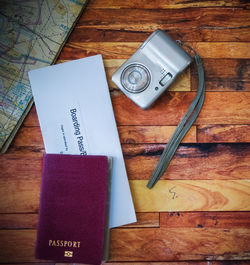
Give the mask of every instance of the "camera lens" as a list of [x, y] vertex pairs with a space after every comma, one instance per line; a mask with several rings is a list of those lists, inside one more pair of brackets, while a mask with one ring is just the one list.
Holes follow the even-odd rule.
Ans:
[[131, 64], [124, 69], [121, 75], [121, 82], [124, 88], [128, 91], [132, 93], [137, 93], [141, 92], [147, 88], [150, 82], [150, 74], [148, 69], [144, 66], [140, 64]]

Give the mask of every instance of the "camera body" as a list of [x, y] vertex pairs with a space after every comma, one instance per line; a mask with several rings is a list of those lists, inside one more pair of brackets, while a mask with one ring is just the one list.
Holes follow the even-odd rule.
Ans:
[[191, 63], [192, 59], [185, 51], [162, 30], [157, 29], [156, 31], [152, 33], [140, 47], [112, 76], [112, 80], [122, 91], [126, 95], [140, 107], [143, 109], [147, 109], [171, 84], [182, 71]]

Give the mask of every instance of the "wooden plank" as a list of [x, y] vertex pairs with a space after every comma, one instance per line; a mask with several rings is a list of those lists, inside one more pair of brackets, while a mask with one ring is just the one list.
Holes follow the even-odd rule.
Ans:
[[224, 142], [222, 143], [231, 142], [229, 143], [236, 142], [242, 142], [249, 143], [250, 141], [250, 125], [202, 125], [197, 127], [197, 132], [198, 142], [201, 143], [217, 143]]
[[119, 9], [129, 8], [133, 10], [134, 8], [151, 9], [165, 9], [169, 8], [174, 9], [184, 8], [197, 7], [240, 7], [238, 6], [246, 7], [250, 5], [247, 1], [233, 0], [211, 1], [185, 1], [181, 0], [173, 1], [167, 1], [155, 0], [152, 4], [152, 0], [144, 0], [139, 2], [135, 1], [112, 0], [92, 0], [88, 5], [88, 9], [100, 8], [104, 9], [108, 8]]
[[30, 262], [41, 262], [40, 260], [36, 260], [35, 257], [36, 232], [35, 230], [0, 230], [0, 239], [1, 237], [0, 244], [0, 259], [1, 263], [9, 263]]
[[17, 134], [12, 143], [12, 146], [32, 146], [40, 148], [43, 148], [43, 141], [40, 127], [38, 127], [39, 125], [35, 127], [31, 126], [22, 126], [19, 130]]
[[144, 41], [148, 35], [158, 28], [165, 30], [175, 39], [180, 39], [184, 41], [237, 41], [249, 41], [249, 19], [248, 10], [241, 8], [230, 8], [203, 8], [183, 9], [140, 9], [136, 8], [132, 9], [114, 9], [110, 8], [100, 9], [87, 9], [85, 15], [81, 17], [68, 42], [83, 42], [88, 41], [92, 42], [99, 41], [105, 42], [110, 41], [114, 42], [121, 41], [127, 42], [136, 41]]
[[33, 104], [33, 107], [32, 105], [30, 112], [29, 110], [29, 114], [26, 117], [24, 121], [22, 126], [39, 126], [39, 123], [37, 114], [35, 104]]
[[[250, 67], [249, 60], [239, 59], [202, 59], [206, 75], [205, 76], [205, 81], [206, 91], [250, 91]], [[197, 90], [198, 85], [197, 72], [196, 66], [192, 63], [191, 70], [191, 78], [192, 90]]]
[[[166, 172], [162, 177], [162, 179], [181, 180], [181, 179], [192, 180], [224, 180], [245, 179], [249, 179], [250, 173], [250, 145], [246, 144], [194, 144], [192, 145], [181, 145], [178, 149]], [[123, 152], [129, 179], [134, 180], [146, 180], [150, 178], [163, 150], [166, 145], [123, 145]]]
[[147, 180], [131, 180], [130, 185], [136, 211], [139, 212], [153, 212], [160, 211], [158, 212], [171, 211], [250, 211], [250, 180], [209, 180], [205, 181], [191, 180], [161, 180], [155, 185], [153, 189], [146, 188]]
[[[162, 179], [189, 179], [208, 180], [206, 179], [219, 180], [249, 179], [250, 173], [250, 144], [191, 144], [185, 145], [181, 144]], [[17, 178], [22, 179], [39, 179], [41, 176], [43, 150], [38, 153], [36, 147], [27, 148], [25, 147], [10, 147], [8, 155], [0, 156], [0, 178], [13, 181]], [[149, 179], [156, 165], [166, 144], [123, 144], [122, 146], [128, 177], [132, 180]]]
[[[34, 178], [38, 179], [41, 177], [42, 165], [42, 159], [43, 153], [36, 153], [33, 148], [33, 153], [29, 148], [26, 155], [22, 152], [19, 154], [15, 154], [18, 153], [12, 154], [11, 154], [0, 156], [0, 179], [7, 181], [9, 179], [10, 181], [14, 181], [17, 179], [30, 179]], [[35, 149], [36, 151], [36, 146]]]
[[[199, 143], [243, 143], [241, 142], [250, 143], [250, 125], [201, 125], [197, 127], [197, 135]], [[138, 144], [143, 143], [167, 143], [172, 135], [176, 127], [174, 126], [119, 126], [118, 129], [121, 143], [128, 143], [132, 144], [134, 143]], [[182, 142], [185, 143], [196, 143], [196, 126], [192, 126], [188, 133], [184, 138]]]
[[173, 228], [222, 228], [226, 229], [239, 228], [250, 228], [250, 212], [176, 212], [166, 213], [162, 212], [164, 213], [160, 213], [160, 227]]
[[[250, 184], [249, 180], [162, 180], [151, 190], [146, 188], [147, 180], [130, 180], [130, 184], [136, 211], [141, 212], [174, 211], [248, 211], [250, 208]], [[0, 213], [37, 213], [39, 206], [40, 183], [40, 179], [35, 178], [31, 179], [18, 179], [12, 180], [4, 178], [0, 180], [0, 196], [2, 199], [0, 205]]]
[[[140, 46], [142, 42], [89, 42], [69, 41], [64, 47], [59, 57], [60, 60], [71, 60], [78, 59], [84, 57], [98, 54], [102, 54], [104, 59], [128, 59]], [[187, 44], [193, 47], [199, 55], [203, 58], [219, 58], [242, 59], [250, 59], [250, 44], [246, 42], [187, 42]]]
[[38, 212], [39, 207], [40, 187], [40, 178], [22, 178], [17, 175], [16, 179], [6, 178], [0, 178], [0, 196], [1, 200], [0, 207], [0, 213], [31, 213]]
[[14, 214], [0, 214], [0, 229], [37, 229], [38, 215], [37, 213], [22, 214], [18, 214], [12, 213]]
[[[218, 78], [214, 79], [206, 79], [205, 83], [206, 91], [250, 91], [250, 81], [238, 80], [230, 79], [232, 80], [227, 79]], [[198, 80], [194, 78], [195, 79], [193, 83], [192, 84], [192, 90], [197, 90], [197, 86], [198, 87], [196, 84]]]
[[[176, 126], [119, 126], [118, 129], [121, 143], [139, 144], [140, 143], [165, 143], [169, 141], [176, 128]], [[196, 141], [196, 126], [192, 126], [187, 134], [184, 138], [182, 142], [185, 143], [195, 143]]]
[[[170, 229], [162, 228], [140, 228], [136, 229], [132, 228], [126, 229], [112, 229], [111, 234], [110, 261], [149, 261], [162, 261], [185, 260], [183, 261], [194, 260], [234, 260], [236, 259], [241, 260], [249, 258], [250, 252], [249, 246], [250, 234], [249, 229], [236, 228], [230, 229], [211, 229], [174, 228]], [[36, 230], [0, 230], [0, 250], [0, 257], [1, 263], [13, 263], [42, 262], [34, 258], [36, 235]]]
[[77, 25], [70, 38], [70, 41], [79, 42], [85, 41], [94, 42], [124, 42], [128, 41], [133, 42], [144, 42], [150, 34], [154, 31], [159, 28], [166, 31], [174, 40], [181, 40], [185, 42], [199, 41], [216, 42], [232, 42], [249, 41], [249, 26], [238, 27], [234, 27], [230, 28], [230, 26], [220, 28], [219, 26], [217, 27], [213, 26], [207, 27], [206, 25], [202, 26], [197, 25], [193, 27], [186, 28], [185, 25], [179, 26], [181, 23], [173, 23], [169, 25], [168, 23], [163, 24], [157, 20], [153, 22], [151, 20], [152, 26], [149, 21], [149, 23], [143, 26], [139, 24], [135, 27], [130, 24], [129, 29], [125, 22], [119, 29], [116, 25], [114, 30], [112, 25], [107, 26], [101, 25], [96, 25], [93, 27], [84, 24], [82, 25]]
[[[244, 8], [223, 8], [204, 8], [182, 9], [140, 9], [136, 8], [132, 9], [128, 9], [124, 8], [120, 9], [113, 9], [109, 8], [101, 9], [87, 9], [86, 13], [80, 19], [77, 24], [77, 27], [85, 26], [84, 27], [100, 29], [133, 30], [150, 32], [157, 22], [161, 25], [163, 30], [177, 29], [181, 28], [188, 29], [195, 27], [201, 29], [206, 28], [223, 30], [224, 29], [249, 28], [250, 19], [248, 10]], [[124, 40], [128, 42], [132, 40]], [[139, 15], [140, 20], [137, 19]], [[73, 39], [69, 39], [70, 42]]]
[[[230, 59], [235, 58], [235, 59], [239, 58], [243, 59], [250, 58], [250, 43], [245, 43], [241, 42], [239, 43], [235, 42], [225, 43], [212, 43], [198, 42], [196, 43], [192, 43], [192, 46], [201, 57], [202, 58], [228, 58]], [[224, 52], [226, 48], [228, 52]]]
[[16, 146], [11, 144], [9, 148], [8, 149], [8, 155], [22, 155], [24, 157], [30, 157], [31, 154], [36, 155], [38, 155], [42, 156], [45, 152], [45, 148], [44, 147], [32, 146]]
[[111, 233], [110, 261], [154, 261], [187, 260], [232, 260], [249, 259], [250, 253], [250, 229], [229, 229], [211, 228], [207, 229], [201, 228], [159, 228], [153, 229], [114, 229]]
[[[13, 213], [9, 214], [0, 214], [0, 229], [37, 229], [38, 215], [37, 213], [28, 213], [20, 214]], [[159, 227], [159, 213], [137, 213], [137, 222], [132, 224], [125, 225], [124, 228], [131, 227], [129, 228], [148, 227], [146, 228], [155, 227]]]
[[[250, 78], [250, 73], [249, 75], [250, 68], [250, 64], [248, 59], [232, 59], [228, 58], [226, 59], [218, 59], [207, 58], [203, 59], [203, 65], [206, 70], [206, 80], [209, 79], [215, 79], [213, 78], [224, 79], [249, 80]], [[192, 75], [194, 70], [195, 72], [196, 70], [192, 68]]]
[[[151, 108], [145, 111], [141, 109], [137, 106], [123, 94], [120, 94], [112, 96], [112, 101], [116, 119], [118, 125], [177, 125], [180, 120], [188, 108], [195, 96], [195, 93], [191, 92], [168, 92], [163, 94]], [[223, 93], [217, 92], [206, 92], [205, 101], [202, 109], [195, 123], [196, 125], [219, 124], [250, 124], [250, 92], [240, 92], [242, 93], [232, 92]]]

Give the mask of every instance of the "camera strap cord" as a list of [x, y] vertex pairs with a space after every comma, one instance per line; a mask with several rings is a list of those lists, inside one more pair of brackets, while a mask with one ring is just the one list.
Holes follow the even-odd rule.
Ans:
[[147, 187], [151, 189], [161, 177], [164, 173], [167, 168], [177, 149], [182, 140], [198, 116], [201, 110], [204, 101], [205, 95], [205, 90], [204, 71], [201, 58], [190, 46], [182, 44], [193, 52], [194, 52], [194, 59], [197, 67], [198, 75], [198, 87], [196, 95], [181, 121], [179, 123], [176, 129], [171, 138], [166, 146], [154, 171], [149, 181], [148, 182]]

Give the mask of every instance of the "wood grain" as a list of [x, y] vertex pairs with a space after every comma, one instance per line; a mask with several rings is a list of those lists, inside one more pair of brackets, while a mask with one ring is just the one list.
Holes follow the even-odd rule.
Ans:
[[[162, 177], [162, 179], [168, 179], [205, 180], [224, 180], [245, 179], [249, 179], [250, 173], [250, 146], [247, 144], [194, 144], [190, 145], [181, 145], [178, 149], [166, 172]], [[165, 145], [123, 145], [123, 151], [129, 179], [134, 180], [147, 180], [151, 175], [158, 162]]]
[[[136, 8], [132, 9], [125, 8], [117, 9], [110, 8], [102, 9], [88, 9], [88, 16], [83, 16], [80, 20], [75, 30], [71, 36], [69, 42], [77, 40], [82, 42], [86, 41], [93, 42], [97, 41], [108, 42], [113, 42], [122, 41], [127, 42], [144, 41], [155, 29], [160, 28], [167, 31], [173, 39], [180, 39], [184, 41], [236, 41], [249, 41], [250, 36], [249, 33], [250, 22], [247, 9], [243, 8], [198, 8], [180, 9], [153, 9]], [[103, 18], [101, 21], [99, 17]]]
[[[205, 81], [206, 91], [250, 91], [250, 67], [249, 60], [239, 59], [202, 59], [203, 64], [205, 71]], [[191, 67], [191, 90], [197, 90], [198, 84], [197, 71], [194, 63]]]
[[[191, 92], [170, 92], [162, 95], [152, 107], [146, 111], [141, 109], [138, 107], [124, 95], [120, 94], [112, 97], [113, 101], [113, 106], [116, 118], [117, 124], [122, 125], [177, 125], [180, 120], [188, 108], [195, 96], [195, 93]], [[222, 93], [218, 92], [206, 92], [205, 101], [202, 109], [195, 123], [196, 125], [217, 124], [236, 124], [234, 125], [250, 124], [250, 93], [246, 92], [237, 93], [233, 92]]]
[[[176, 126], [120, 126], [118, 129], [121, 143], [132, 143], [136, 144], [143, 143], [165, 143], [169, 141], [176, 128]], [[182, 142], [185, 143], [195, 143], [196, 141], [196, 127], [192, 126], [187, 134], [184, 138]]]
[[250, 141], [250, 125], [202, 125], [197, 127], [197, 138], [199, 143], [217, 143], [224, 142], [222, 143], [229, 142], [242, 142], [249, 143]]
[[40, 178], [26, 178], [27, 177], [22, 178], [17, 175], [16, 179], [10, 178], [0, 178], [0, 196], [1, 200], [0, 207], [0, 213], [31, 213], [38, 212], [39, 207], [40, 187]]
[[[151, 212], [174, 211], [248, 211], [250, 207], [250, 182], [247, 180], [162, 180], [151, 190], [146, 188], [147, 180], [130, 180], [130, 184], [136, 211], [139, 212]], [[11, 181], [0, 179], [0, 197], [2, 198], [0, 206], [0, 213], [37, 213], [39, 206], [40, 183], [40, 179], [18, 179]]]
[[139, 2], [130, 1], [116, 0], [92, 0], [88, 5], [88, 9], [100, 8], [104, 9], [109, 8], [114, 8], [119, 9], [128, 8], [132, 9], [136, 8], [149, 9], [167, 9], [165, 8], [177, 9], [193, 7], [225, 7], [225, 6], [229, 7], [234, 6], [232, 7], [237, 7], [241, 6], [246, 7], [250, 5], [247, 1], [233, 0], [212, 1], [206, 0], [208, 1], [185, 1], [181, 0], [173, 1], [166, 0], [168, 1], [155, 0], [153, 4], [152, 1], [148, 0], [144, 0]]
[[160, 180], [151, 190], [146, 187], [147, 181], [145, 180], [131, 180], [130, 185], [134, 201], [136, 212], [152, 212], [159, 211], [157, 212], [169, 211], [250, 211], [250, 180], [209, 180], [205, 181], [191, 180]]
[[250, 226], [250, 212], [171, 212], [169, 213], [160, 213], [160, 227], [173, 228], [220, 228], [228, 229], [237, 228], [244, 228], [248, 229]]
[[[104, 59], [127, 59], [140, 47], [141, 43], [139, 42], [81, 42], [71, 41], [65, 45], [59, 57], [60, 60], [70, 60], [78, 59], [83, 57], [90, 56], [98, 54], [102, 54]], [[242, 59], [250, 59], [250, 44], [246, 42], [206, 42], [187, 42], [187, 44], [194, 48], [199, 55], [203, 58], [219, 58]]]
[[[190, 179], [197, 180], [216, 179], [220, 180], [249, 179], [250, 171], [250, 144], [182, 144], [178, 149], [169, 167], [161, 179]], [[13, 146], [9, 149], [10, 155], [0, 156], [0, 179], [7, 182], [8, 178], [15, 182], [16, 179], [38, 179], [41, 177], [42, 159], [44, 149], [41, 150], [36, 147]], [[134, 180], [149, 179], [156, 165], [166, 144], [123, 144], [122, 147], [129, 179]]]
[[[239, 27], [230, 27], [230, 24], [226, 27], [206, 27], [206, 25], [199, 27], [199, 22], [197, 21], [195, 26], [190, 28], [180, 27], [176, 24], [169, 25], [168, 23], [162, 25], [158, 20], [147, 27], [138, 25], [134, 28], [131, 24], [130, 28], [127, 28], [126, 24], [122, 25], [120, 29], [116, 26], [114, 30], [110, 24], [110, 27], [101, 25], [100, 28], [93, 27], [82, 25], [76, 27], [76, 31], [73, 32], [70, 38], [70, 41], [84, 41], [95, 42], [99, 41], [106, 42], [127, 42], [125, 41], [134, 42], [144, 42], [151, 33], [158, 28], [164, 29], [168, 33], [172, 39], [177, 40], [181, 40], [185, 42], [199, 41], [216, 42], [221, 42], [219, 41], [228, 42], [249, 41], [249, 26]], [[243, 16], [242, 20], [246, 19]]]
[[[32, 148], [33, 152], [29, 152], [31, 151], [30, 147], [26, 153], [26, 155], [24, 155], [25, 152], [21, 151], [19, 155], [17, 154], [16, 148], [10, 147], [15, 150], [15, 154], [15, 155], [10, 154], [8, 155], [0, 156], [0, 181], [4, 181], [8, 182], [8, 178], [10, 182], [20, 179], [22, 180], [29, 179], [40, 179], [41, 177], [42, 165], [42, 159], [43, 153], [37, 153], [36, 150], [37, 150], [35, 146], [35, 150], [33, 149]], [[23, 150], [23, 147], [19, 148]]]
[[37, 114], [35, 104], [33, 104], [29, 113], [24, 120], [23, 125], [24, 126], [39, 126], [39, 123]]
[[219, 229], [209, 228], [211, 229], [198, 228], [194, 229], [190, 228], [159, 228], [147, 230], [145, 229], [139, 229], [135, 230], [131, 229], [116, 229], [111, 232], [111, 242], [110, 261], [145, 261], [149, 260], [153, 261], [184, 260], [221, 260], [248, 259], [250, 254], [250, 234], [249, 229]]
[[41, 261], [35, 259], [35, 253], [36, 235], [36, 231], [34, 230], [0, 230], [0, 250], [1, 248], [0, 255], [0, 259], [1, 263], [10, 263], [31, 262], [37, 262]]
[[17, 137], [15, 137], [12, 145], [15, 146], [25, 146], [42, 148], [44, 146], [41, 131], [40, 127], [38, 124], [34, 127], [35, 126], [23, 126], [18, 132]]
[[[250, 234], [248, 229], [237, 228], [229, 229], [205, 229], [199, 228], [195, 229], [189, 228], [159, 228], [140, 228], [136, 229], [130, 228], [125, 229], [112, 229], [111, 234], [110, 261], [145, 261], [149, 260], [154, 261], [187, 260], [213, 260], [217, 259], [222, 260], [246, 259], [249, 258], [250, 252], [249, 246]], [[40, 262], [34, 258], [36, 234], [36, 230], [0, 230], [0, 250], [1, 248], [0, 257], [1, 263]], [[192, 233], [192, 237], [188, 236]]]
[[38, 219], [38, 215], [37, 213], [21, 214], [11, 213], [13, 214], [0, 214], [0, 229], [36, 229], [37, 227]]
[[[82, 26], [86, 28], [106, 29], [110, 30], [115, 29], [119, 29], [128, 30], [135, 29], [138, 31], [152, 30], [152, 29], [156, 22], [163, 25], [160, 29], [175, 29], [180, 28], [189, 29], [196, 26], [200, 29], [206, 28], [210, 29], [217, 28], [219, 29], [250, 28], [250, 20], [248, 10], [244, 8], [230, 8], [197, 8], [182, 10], [184, 9], [159, 9], [161, 10], [153, 9], [144, 9], [134, 8], [129, 10], [125, 8], [119, 9], [113, 9], [109, 8], [103, 9], [88, 9], [88, 16], [82, 16], [78, 22], [77, 27], [81, 27]], [[100, 21], [99, 17], [102, 17], [102, 21]], [[78, 39], [82, 37], [79, 34]], [[139, 16], [141, 20], [137, 20]], [[129, 12], [129, 17], [127, 13], [127, 12]], [[130, 41], [129, 39], [124, 41]]]

